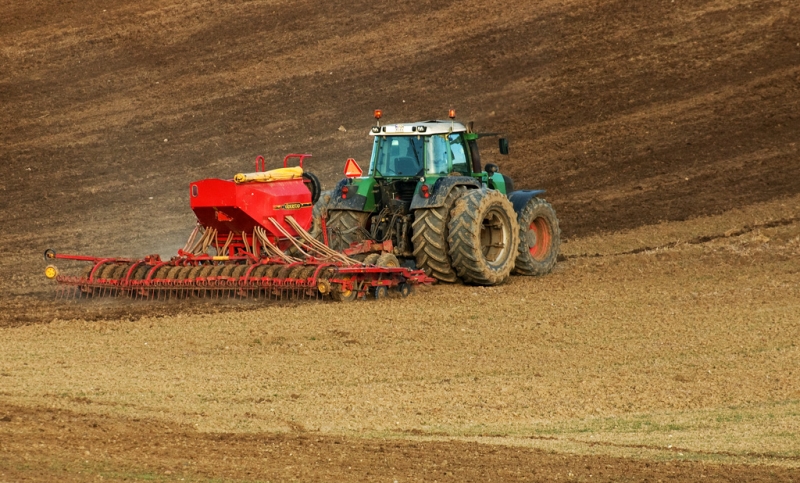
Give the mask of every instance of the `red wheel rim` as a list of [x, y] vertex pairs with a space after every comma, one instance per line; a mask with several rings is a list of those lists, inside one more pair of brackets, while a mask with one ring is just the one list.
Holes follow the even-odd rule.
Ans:
[[529, 225], [529, 229], [536, 235], [536, 243], [528, 249], [533, 259], [541, 261], [547, 258], [552, 242], [552, 231], [545, 218], [537, 218]]

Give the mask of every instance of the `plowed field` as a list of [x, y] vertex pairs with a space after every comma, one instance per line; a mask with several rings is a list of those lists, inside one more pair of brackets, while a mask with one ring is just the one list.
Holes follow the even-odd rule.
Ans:
[[[800, 480], [800, 135], [800, 7], [791, 0], [560, 1], [498, 2], [122, 1], [11, 0], [0, 6], [0, 436], [0, 481], [173, 480], [198, 481], [383, 481], [680, 480]], [[555, 272], [543, 278], [516, 278], [495, 289], [442, 284], [420, 290], [412, 298], [347, 304], [230, 302], [55, 301], [43, 274], [42, 250], [125, 256], [176, 253], [194, 225], [186, 187], [191, 180], [248, 172], [257, 153], [276, 165], [287, 152], [311, 152], [310, 168], [331, 188], [348, 156], [367, 164], [372, 108], [384, 108], [387, 122], [439, 118], [451, 107], [483, 131], [504, 132], [511, 140], [511, 156], [502, 158], [487, 140], [482, 161], [495, 163], [522, 188], [543, 188], [560, 216], [565, 243]]]

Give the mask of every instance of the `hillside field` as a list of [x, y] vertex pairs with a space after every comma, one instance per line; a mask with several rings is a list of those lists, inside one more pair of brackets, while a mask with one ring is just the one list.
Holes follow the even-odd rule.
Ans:
[[[269, 0], [238, 1], [10, 0], [0, 7], [0, 294], [0, 482], [35, 481], [698, 481], [797, 481], [800, 477], [800, 45], [800, 7], [792, 0], [681, 0], [654, 2], [611, 0], [340, 2]], [[383, 108], [386, 122], [444, 118], [449, 107], [483, 131], [504, 132], [511, 141], [511, 156], [501, 157], [493, 143], [482, 144], [483, 162], [494, 162], [522, 188], [542, 188], [560, 216], [563, 242], [555, 272], [539, 278], [516, 277], [492, 289], [445, 283], [422, 288], [411, 298], [349, 303], [186, 300], [148, 303], [128, 299], [56, 301], [53, 284], [43, 276], [45, 249], [109, 256], [173, 255], [195, 226], [186, 189], [190, 181], [248, 171], [259, 153], [276, 166], [289, 151], [313, 153], [308, 165], [330, 189], [350, 156], [367, 165], [374, 108]]]

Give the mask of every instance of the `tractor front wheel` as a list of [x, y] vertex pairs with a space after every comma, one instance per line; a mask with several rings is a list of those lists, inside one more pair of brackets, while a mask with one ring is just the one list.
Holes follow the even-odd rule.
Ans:
[[514, 267], [519, 241], [519, 227], [516, 214], [511, 203], [505, 195], [495, 190], [476, 190], [467, 192], [456, 203], [451, 213], [451, 220], [449, 226], [449, 252], [453, 266], [461, 279], [465, 282], [480, 285], [496, 285], [506, 281]]
[[556, 263], [560, 245], [560, 236], [559, 221], [553, 208], [547, 201], [533, 197], [518, 215], [518, 220], [520, 227], [520, 240], [514, 273], [522, 275], [535, 276], [547, 274], [552, 270]]

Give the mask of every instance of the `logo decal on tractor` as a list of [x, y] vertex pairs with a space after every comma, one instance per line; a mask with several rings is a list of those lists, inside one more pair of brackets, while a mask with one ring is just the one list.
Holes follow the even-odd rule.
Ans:
[[306, 207], [311, 207], [313, 203], [303, 203], [296, 202], [292, 203], [286, 203], [282, 205], [275, 205], [273, 209], [280, 210], [295, 210], [300, 209]]

